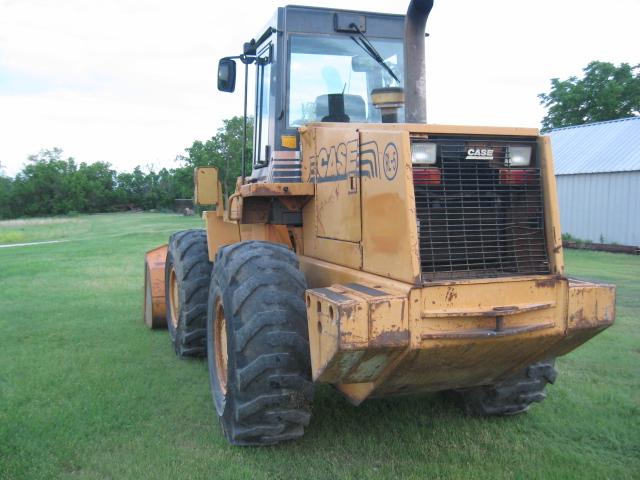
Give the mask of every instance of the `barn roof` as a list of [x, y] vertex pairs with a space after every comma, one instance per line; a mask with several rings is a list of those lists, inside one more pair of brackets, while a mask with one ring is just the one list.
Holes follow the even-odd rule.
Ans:
[[640, 171], [640, 116], [555, 129], [546, 133], [551, 136], [556, 175], [634, 171]]

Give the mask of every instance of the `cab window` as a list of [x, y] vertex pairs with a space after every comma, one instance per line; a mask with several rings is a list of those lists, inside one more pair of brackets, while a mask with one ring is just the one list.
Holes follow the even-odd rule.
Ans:
[[[294, 127], [316, 121], [381, 122], [381, 112], [374, 107], [371, 98], [371, 91], [378, 88], [403, 85], [403, 44], [401, 39], [369, 39], [371, 43], [382, 59], [383, 66], [378, 62], [350, 37], [327, 37], [292, 35], [290, 39], [290, 57], [288, 111], [288, 127]], [[338, 100], [344, 104], [343, 120], [331, 119], [331, 100]]]
[[268, 144], [269, 140], [270, 116], [270, 100], [272, 45], [270, 44], [258, 52], [256, 87], [256, 106], [254, 130], [254, 165], [258, 167], [265, 166], [269, 161], [271, 146]]

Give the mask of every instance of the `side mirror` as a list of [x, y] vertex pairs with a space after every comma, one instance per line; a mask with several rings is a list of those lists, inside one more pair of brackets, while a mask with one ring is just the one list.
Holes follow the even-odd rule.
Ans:
[[218, 169], [215, 167], [197, 167], [194, 171], [194, 203], [198, 205], [208, 205], [217, 206], [219, 202], [221, 193], [220, 185], [218, 179]]
[[225, 92], [233, 92], [235, 88], [236, 76], [236, 64], [234, 60], [228, 58], [224, 58], [219, 61], [218, 70], [218, 90]]

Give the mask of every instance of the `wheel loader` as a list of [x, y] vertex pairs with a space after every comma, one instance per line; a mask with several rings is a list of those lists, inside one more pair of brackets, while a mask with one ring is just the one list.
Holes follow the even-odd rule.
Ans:
[[[565, 274], [551, 142], [536, 129], [451, 126], [426, 123], [425, 26], [433, 0], [412, 0], [405, 16], [296, 6], [279, 8], [260, 36], [244, 44], [241, 54], [219, 60], [218, 90], [234, 92], [237, 64], [244, 66], [245, 123], [247, 115], [247, 76], [255, 77], [253, 159], [242, 159], [242, 173], [232, 194], [223, 192], [216, 167], [196, 168], [194, 202], [203, 207], [204, 229], [173, 233], [168, 244], [146, 253], [144, 320], [150, 328], [167, 327], [177, 356], [207, 358], [213, 401], [225, 437], [235, 445], [268, 445], [301, 437], [311, 418], [314, 384], [331, 384], [355, 405], [371, 398], [443, 391], [471, 415], [511, 415], [527, 411], [531, 404], [545, 399], [545, 386], [555, 381], [554, 359], [571, 351], [614, 323], [616, 287], [568, 278]], [[250, 176], [243, 170], [251, 160]]]

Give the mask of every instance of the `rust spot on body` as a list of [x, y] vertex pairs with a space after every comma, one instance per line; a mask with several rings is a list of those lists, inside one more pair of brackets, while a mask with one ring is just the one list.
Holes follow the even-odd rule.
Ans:
[[555, 287], [557, 280], [554, 278], [549, 279], [536, 280], [535, 283], [535, 287], [538, 288], [551, 288]]
[[458, 296], [458, 295], [454, 287], [448, 287], [445, 297], [447, 303], [452, 303]]
[[387, 331], [382, 333], [375, 338], [371, 339], [370, 344], [371, 347], [402, 347], [408, 345], [409, 340], [410, 336], [409, 330], [396, 330], [392, 331]]
[[282, 192], [280, 192], [271, 188], [266, 188], [262, 186], [256, 186], [254, 190], [254, 194], [259, 195], [272, 195], [280, 193]]
[[340, 312], [342, 313], [342, 316], [345, 316], [349, 318], [353, 315], [354, 311], [354, 305], [345, 305], [340, 308]]

